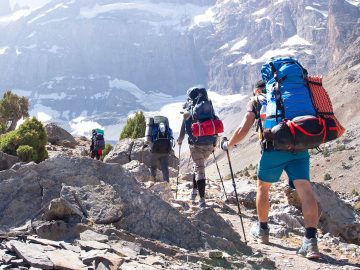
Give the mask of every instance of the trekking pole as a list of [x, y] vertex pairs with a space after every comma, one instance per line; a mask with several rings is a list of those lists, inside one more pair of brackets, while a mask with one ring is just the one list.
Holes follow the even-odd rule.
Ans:
[[236, 185], [232, 168], [229, 152], [230, 151], [226, 150], [229, 166], [231, 174], [234, 190], [237, 203], [239, 215], [243, 232], [245, 243], [247, 246], [247, 242], [244, 227], [242, 217], [240, 206], [240, 205], [236, 188]]
[[228, 200], [225, 188], [222, 177], [220, 173], [220, 172], [217, 161], [215, 155], [214, 151], [213, 154], [213, 155], [215, 162], [218, 172], [222, 185], [224, 192], [224, 194], [225, 196], [227, 202]]
[[180, 169], [180, 158], [181, 148], [181, 144], [179, 144], [179, 159], [178, 170], [176, 184], [176, 200], [177, 198], [178, 184]]

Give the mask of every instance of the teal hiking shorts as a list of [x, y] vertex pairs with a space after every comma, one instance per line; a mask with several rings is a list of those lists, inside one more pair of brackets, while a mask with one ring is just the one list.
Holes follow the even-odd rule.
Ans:
[[264, 151], [261, 156], [258, 164], [258, 168], [257, 175], [260, 180], [264, 182], [273, 183], [278, 182], [283, 171], [287, 173], [291, 187], [293, 187], [292, 181], [297, 179], [301, 179], [310, 180], [310, 157], [308, 151], [296, 152], [279, 151], [273, 150], [275, 151]]

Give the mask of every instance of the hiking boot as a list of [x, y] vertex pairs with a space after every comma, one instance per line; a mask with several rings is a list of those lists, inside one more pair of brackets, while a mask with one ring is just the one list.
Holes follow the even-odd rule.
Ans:
[[206, 206], [205, 198], [200, 198], [199, 203], [199, 207], [201, 208], [205, 208]]
[[197, 189], [193, 189], [190, 195], [190, 200], [194, 202], [197, 196]]
[[309, 239], [305, 237], [304, 236], [302, 245], [300, 248], [297, 252], [297, 254], [299, 254], [309, 259], [319, 259], [321, 258], [321, 254], [319, 251], [316, 238], [311, 238]]
[[254, 225], [253, 226], [250, 231], [250, 232], [254, 239], [258, 240], [260, 243], [267, 244], [269, 243], [269, 228], [265, 229], [263, 229], [260, 227], [260, 223], [258, 223]]

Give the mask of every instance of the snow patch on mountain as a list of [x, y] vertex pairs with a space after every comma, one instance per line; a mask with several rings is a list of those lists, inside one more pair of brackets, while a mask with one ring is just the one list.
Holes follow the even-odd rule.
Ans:
[[327, 18], [328, 17], [328, 13], [327, 11], [323, 11], [318, 9], [311, 6], [306, 6], [305, 9], [307, 10], [314, 11], [321, 14], [324, 18]]
[[11, 22], [17, 21], [18, 20], [29, 15], [33, 10], [29, 9], [21, 9], [19, 10], [14, 12], [7, 16], [4, 16], [0, 17], [0, 25], [5, 25]]
[[141, 99], [145, 94], [145, 92], [141, 90], [134, 84], [128, 81], [122, 80], [115, 78], [111, 80], [109, 80], [109, 88], [114, 88], [121, 89], [128, 92], [133, 95], [138, 99]]
[[246, 45], [248, 41], [247, 37], [244, 38], [237, 42], [231, 47], [230, 51], [236, 51], [240, 49]]
[[228, 65], [228, 67], [232, 67], [238, 65], [254, 65], [260, 63], [266, 62], [269, 59], [273, 57], [280, 57], [295, 56], [297, 52], [295, 49], [289, 48], [281, 48], [283, 49], [278, 49], [266, 51], [261, 57], [257, 58], [253, 58], [251, 54], [246, 54], [239, 60], [234, 63]]
[[[153, 3], [149, 1], [140, 1], [135, 3], [115, 3], [102, 5], [96, 4], [91, 7], [84, 7], [80, 9], [80, 18], [87, 19], [91, 19], [102, 15], [119, 11], [131, 11], [136, 10], [158, 16], [154, 18], [153, 24], [155, 23], [154, 27], [160, 27], [161, 25], [172, 26], [183, 26], [186, 19], [193, 19], [194, 17], [193, 25], [200, 25], [207, 24], [213, 20], [213, 12], [209, 7], [199, 6], [192, 4], [182, 4], [182, 5], [175, 3]], [[159, 15], [161, 19], [159, 21]]]
[[190, 27], [191, 28], [195, 26], [201, 26], [199, 27], [206, 26], [213, 23], [215, 20], [214, 16], [214, 12], [213, 12], [212, 8], [208, 8], [205, 12], [206, 13], [194, 16], [193, 23]]
[[31, 24], [46, 16], [50, 13], [60, 8], [65, 8], [63, 9], [69, 8], [69, 5], [74, 3], [76, 1], [72, 0], [66, 3], [61, 3], [54, 6], [54, 7], [47, 10], [43, 13], [40, 14], [27, 22], [29, 24]]
[[281, 44], [281, 47], [294, 46], [302, 45], [307, 46], [311, 46], [312, 44], [306, 40], [297, 35], [291, 36], [288, 40]]
[[262, 8], [264, 9], [261, 9], [251, 14], [254, 16], [263, 15], [264, 15], [266, 11], [266, 8]]
[[360, 7], [360, 1], [358, 0], [344, 0], [347, 2], [352, 5], [357, 6], [355, 7]]
[[9, 47], [7, 46], [3, 46], [5, 47], [0, 47], [0, 55], [5, 54], [7, 50]]

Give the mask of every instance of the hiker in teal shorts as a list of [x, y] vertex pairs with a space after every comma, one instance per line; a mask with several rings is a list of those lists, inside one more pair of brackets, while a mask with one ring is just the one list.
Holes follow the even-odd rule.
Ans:
[[[269, 235], [268, 216], [270, 207], [269, 198], [269, 191], [272, 183], [278, 182], [283, 171], [287, 173], [290, 186], [295, 188], [302, 202], [302, 210], [306, 229], [302, 246], [297, 252], [311, 259], [318, 259], [321, 255], [318, 249], [316, 236], [318, 221], [318, 207], [311, 187], [309, 171], [310, 170], [309, 161], [309, 155], [308, 151], [296, 152], [281, 151], [275, 150], [270, 142], [261, 140], [262, 149], [258, 165], [257, 178], [258, 176], [256, 202], [258, 221], [251, 229], [251, 235], [256, 239], [263, 243], [269, 243]], [[265, 81], [259, 81], [255, 86], [254, 95], [247, 105], [247, 111], [240, 125], [233, 133], [229, 141], [223, 140], [220, 143], [220, 147], [224, 150], [228, 150], [243, 139], [245, 137], [256, 120], [261, 124], [262, 119], [261, 108], [266, 106], [265, 85]]]

